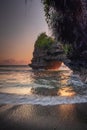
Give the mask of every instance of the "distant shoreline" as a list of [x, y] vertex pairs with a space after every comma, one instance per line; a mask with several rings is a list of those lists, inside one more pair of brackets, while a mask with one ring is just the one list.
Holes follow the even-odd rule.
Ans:
[[12, 67], [10, 66], [14, 67], [17, 66], [15, 67], [20, 66], [29, 66], [27, 65], [0, 65], [0, 67]]

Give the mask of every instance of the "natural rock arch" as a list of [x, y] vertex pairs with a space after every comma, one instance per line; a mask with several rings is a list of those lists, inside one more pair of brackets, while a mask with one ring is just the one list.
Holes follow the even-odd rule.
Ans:
[[[80, 76], [85, 80], [86, 80], [87, 66], [87, 0], [42, 0], [42, 1], [44, 5], [45, 14], [47, 22], [49, 26], [52, 30], [53, 34], [57, 40], [58, 41], [65, 47], [67, 45], [68, 48], [70, 52], [68, 53], [67, 58], [70, 59], [70, 62], [65, 62], [65, 64], [71, 68], [74, 72], [79, 73]], [[68, 47], [69, 44], [70, 47]]]

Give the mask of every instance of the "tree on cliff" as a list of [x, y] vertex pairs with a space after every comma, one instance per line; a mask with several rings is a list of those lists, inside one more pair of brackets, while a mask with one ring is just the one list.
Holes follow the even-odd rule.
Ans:
[[63, 45], [66, 44], [71, 45], [74, 51], [73, 52], [72, 56], [76, 54], [76, 55], [80, 57], [80, 54], [85, 50], [87, 50], [87, 40], [86, 36], [87, 32], [87, 0], [42, 0], [44, 7], [45, 14], [46, 18], [46, 20], [49, 26], [52, 30], [53, 34], [59, 42], [60, 41]]
[[40, 48], [49, 48], [50, 47], [53, 42], [54, 44], [54, 42], [53, 38], [52, 38], [48, 36], [47, 36], [45, 32], [41, 33], [37, 38], [36, 43], [35, 41], [35, 46], [39, 47]]

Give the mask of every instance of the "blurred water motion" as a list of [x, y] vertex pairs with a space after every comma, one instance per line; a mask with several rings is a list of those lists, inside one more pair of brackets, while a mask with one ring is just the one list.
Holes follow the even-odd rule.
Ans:
[[83, 85], [81, 84], [83, 84], [80, 80], [78, 76], [74, 75], [70, 69], [63, 65], [64, 66], [61, 66], [59, 70], [53, 71], [40, 70], [36, 71], [32, 70], [27, 66], [16, 66], [0, 67], [0, 103], [9, 103], [22, 104], [26, 103], [31, 104], [51, 105], [60, 104], [74, 103], [87, 102], [87, 88], [85, 84]]
[[69, 97], [77, 95], [76, 94], [76, 92], [72, 89], [74, 88], [67, 87], [65, 88], [63, 88], [58, 91], [58, 95], [61, 96], [65, 96]]

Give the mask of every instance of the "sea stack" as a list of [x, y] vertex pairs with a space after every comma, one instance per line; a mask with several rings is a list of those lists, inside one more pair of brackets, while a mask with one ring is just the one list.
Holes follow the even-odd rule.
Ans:
[[[59, 44], [61, 43], [52, 42], [51, 44], [50, 42], [47, 44], [42, 46], [38, 46], [36, 43], [34, 47], [33, 57], [31, 61], [31, 64], [28, 65], [34, 69], [58, 69], [61, 65], [63, 60], [66, 58], [61, 45]], [[51, 45], [48, 45], [49, 44]]]
[[33, 54], [33, 58], [32, 58], [31, 63], [32, 64], [28, 65], [34, 69], [57, 69], [61, 66], [62, 62], [61, 59], [63, 51], [59, 49], [60, 48], [55, 46], [59, 46], [55, 43], [50, 47], [50, 49], [42, 47], [43, 48], [40, 48], [36, 46], [35, 46]]

